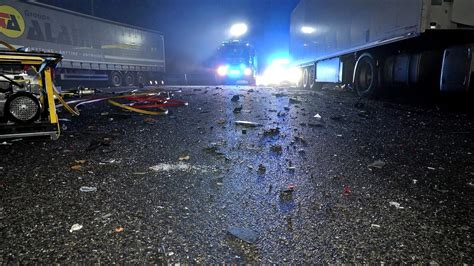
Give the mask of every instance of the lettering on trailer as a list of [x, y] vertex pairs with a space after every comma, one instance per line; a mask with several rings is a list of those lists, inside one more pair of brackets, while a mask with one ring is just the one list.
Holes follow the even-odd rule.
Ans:
[[23, 18], [21, 14], [14, 8], [10, 6], [4, 5], [0, 5], [0, 32], [6, 36], [10, 38], [16, 38], [20, 37], [23, 33], [25, 29], [25, 23]]

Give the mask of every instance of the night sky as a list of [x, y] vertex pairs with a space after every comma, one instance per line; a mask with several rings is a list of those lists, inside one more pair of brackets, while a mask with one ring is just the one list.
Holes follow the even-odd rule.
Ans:
[[211, 57], [221, 42], [229, 38], [228, 29], [233, 23], [242, 21], [247, 23], [250, 29], [247, 40], [254, 44], [258, 53], [261, 68], [274, 54], [285, 54], [288, 50], [290, 13], [299, 0], [139, 0], [39, 0], [45, 3], [87, 14], [92, 14], [92, 5], [94, 15], [103, 18], [160, 31], [164, 33], [168, 74], [174, 74], [198, 72], [211, 65]]

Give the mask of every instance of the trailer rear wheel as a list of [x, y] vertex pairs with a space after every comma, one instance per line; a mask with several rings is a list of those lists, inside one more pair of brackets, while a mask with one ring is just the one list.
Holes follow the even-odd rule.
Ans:
[[110, 82], [112, 86], [117, 87], [121, 86], [122, 84], [122, 76], [120, 72], [118, 71], [113, 71], [110, 75]]
[[134, 72], [127, 72], [125, 75], [125, 84], [128, 86], [134, 86], [135, 84], [135, 77], [133, 73]]
[[138, 86], [143, 87], [145, 85], [146, 81], [144, 73], [140, 72], [138, 72], [137, 75], [137, 80]]
[[355, 89], [357, 93], [360, 97], [370, 97], [374, 95], [377, 90], [378, 86], [378, 68], [374, 59], [372, 55], [368, 53], [363, 53], [358, 59], [356, 63], [354, 72], [353, 83]]

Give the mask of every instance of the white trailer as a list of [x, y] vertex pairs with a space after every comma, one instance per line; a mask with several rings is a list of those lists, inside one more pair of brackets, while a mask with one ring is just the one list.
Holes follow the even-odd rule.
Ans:
[[308, 88], [317, 88], [326, 83], [339, 83], [352, 85], [360, 96], [370, 96], [392, 87], [427, 88], [437, 87], [441, 92], [456, 92], [469, 90], [474, 69], [472, 51], [474, 47], [474, 0], [301, 0], [292, 13], [290, 33], [291, 37], [290, 52], [294, 61], [302, 70], [301, 86]]

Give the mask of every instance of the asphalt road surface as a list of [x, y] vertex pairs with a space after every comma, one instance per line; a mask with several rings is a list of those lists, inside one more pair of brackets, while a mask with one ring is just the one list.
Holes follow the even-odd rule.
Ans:
[[[18, 140], [0, 145], [0, 263], [68, 263], [72, 262], [131, 263], [155, 262], [160, 263], [277, 263], [288, 262], [367, 263], [406, 263], [473, 264], [474, 116], [472, 111], [441, 108], [436, 105], [407, 104], [390, 101], [358, 101], [353, 93], [335, 89], [316, 91], [238, 87], [174, 87], [162, 89], [172, 91], [174, 98], [189, 101], [189, 106], [170, 108], [168, 115], [154, 117], [127, 112], [103, 102], [83, 107], [80, 117], [73, 117], [63, 112], [59, 116], [72, 120], [63, 122], [62, 136], [58, 141]], [[258, 123], [257, 128], [234, 124], [240, 120]]]

